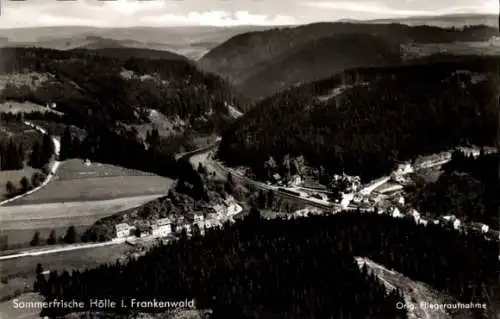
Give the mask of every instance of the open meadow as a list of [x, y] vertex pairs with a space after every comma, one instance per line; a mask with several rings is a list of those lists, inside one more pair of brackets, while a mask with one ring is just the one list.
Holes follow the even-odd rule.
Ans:
[[80, 159], [72, 159], [62, 163], [53, 180], [46, 186], [31, 194], [0, 207], [0, 219], [2, 223], [2, 235], [7, 235], [9, 245], [16, 245], [29, 242], [36, 230], [40, 231], [43, 239], [52, 228], [62, 235], [66, 228], [72, 225], [81, 230], [93, 224], [96, 220], [116, 213], [125, 210], [140, 206], [147, 202], [167, 194], [174, 181], [171, 179], [147, 173], [106, 164], [94, 163], [87, 165]]
[[441, 43], [422, 43], [407, 45], [402, 45], [401, 49], [402, 49], [404, 55], [408, 58], [415, 58], [433, 55], [442, 53], [446, 54], [463, 55], [484, 55], [495, 56], [500, 55], [500, 45], [486, 41], [483, 42], [463, 42]]
[[0, 305], [0, 319], [2, 313], [6, 313], [11, 307], [11, 303], [5, 300], [26, 292], [32, 291], [36, 266], [39, 262], [46, 270], [57, 271], [64, 269], [82, 269], [96, 267], [104, 263], [113, 263], [117, 260], [125, 255], [129, 252], [134, 250], [134, 247], [124, 244], [113, 245], [93, 248], [61, 252], [47, 255], [26, 257], [0, 261], [0, 269], [2, 269], [0, 287]]
[[102, 201], [112, 199], [166, 194], [172, 185], [174, 180], [148, 173], [138, 171], [107, 164], [93, 163], [86, 165], [84, 161], [80, 159], [72, 159], [62, 163], [53, 180], [45, 187], [34, 193], [8, 204], [7, 206], [31, 205], [53, 203], [63, 203], [67, 204], [73, 202]]
[[12, 101], [8, 101], [0, 104], [0, 113], [20, 113], [43, 112], [57, 112], [53, 110], [42, 105], [33, 103], [28, 101], [22, 102]]

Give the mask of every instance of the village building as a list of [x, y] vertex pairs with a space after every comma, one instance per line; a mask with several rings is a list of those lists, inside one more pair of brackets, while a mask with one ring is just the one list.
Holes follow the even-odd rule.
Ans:
[[471, 225], [473, 230], [479, 231], [483, 233], [488, 233], [489, 229], [489, 226], [485, 224], [479, 223], [472, 223]]
[[300, 175], [293, 175], [288, 183], [288, 186], [291, 187], [297, 187], [301, 185], [302, 183], [302, 177], [301, 179]]
[[354, 194], [350, 193], [345, 193], [347, 194], [342, 193], [342, 198], [340, 204], [340, 205], [342, 208], [346, 208], [354, 198]]
[[389, 209], [389, 213], [392, 217], [396, 218], [400, 218], [404, 217], [404, 216], [397, 207], [392, 207]]
[[121, 223], [116, 225], [115, 224], [116, 237], [119, 238], [125, 238], [131, 235], [131, 231], [135, 229], [135, 227], [130, 225], [126, 223]]
[[160, 237], [165, 237], [171, 234], [172, 232], [172, 223], [170, 219], [171, 218], [164, 218], [157, 220], [151, 227], [151, 232], [153, 236]]
[[272, 175], [273, 180], [276, 182], [281, 180], [281, 178], [280, 174], [276, 173]]

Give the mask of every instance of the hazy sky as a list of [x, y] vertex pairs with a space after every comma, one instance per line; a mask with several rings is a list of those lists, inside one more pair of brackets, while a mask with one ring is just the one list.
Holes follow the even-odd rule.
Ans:
[[2, 5], [0, 20], [0, 28], [65, 25], [78, 25], [102, 27], [196, 25], [230, 26], [235, 25], [280, 25], [308, 23], [318, 21], [331, 21], [341, 19], [374, 19], [381, 18], [432, 15], [454, 13], [486, 13], [499, 14], [499, 0], [319, 0], [152, 0], [148, 1], [126, 0], [113, 0], [109, 1], [89, 0], [60, 1], [54, 0], [28, 0], [22, 1], [0, 0]]

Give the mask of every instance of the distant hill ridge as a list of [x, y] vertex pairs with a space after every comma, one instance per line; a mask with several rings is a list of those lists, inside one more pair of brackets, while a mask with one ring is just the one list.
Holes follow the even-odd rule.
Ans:
[[[303, 82], [302, 78], [317, 78], [324, 75], [315, 73], [319, 68], [306, 70], [301, 74], [290, 76], [285, 70], [296, 68], [296, 64], [304, 64], [299, 53], [295, 59], [289, 59], [287, 65], [282, 65], [283, 70], [280, 77], [276, 79], [274, 74], [267, 74], [264, 69], [281, 63], [284, 55], [292, 56], [294, 52], [300, 52], [306, 47], [311, 46], [308, 50], [313, 50], [313, 41], [323, 38], [331, 38], [337, 36], [358, 36], [362, 34], [373, 37], [379, 37], [381, 41], [388, 41], [391, 46], [412, 43], [436, 43], [460, 41], [477, 41], [486, 40], [497, 34], [497, 30], [491, 27], [483, 26], [474, 26], [461, 29], [447, 29], [429, 26], [411, 26], [394, 23], [386, 24], [364, 23], [328, 23], [324, 22], [294, 27], [276, 28], [270, 30], [250, 32], [237, 35], [216, 47], [210, 51], [200, 59], [199, 64], [204, 70], [215, 73], [230, 80], [242, 92], [253, 98], [260, 98], [276, 92], [275, 81], [284, 83], [281, 89]], [[358, 60], [365, 58], [368, 66], [372, 63], [369, 56], [365, 55], [364, 50], [370, 48], [364, 47], [353, 50], [352, 55], [359, 55]], [[257, 79], [253, 76], [260, 72], [263, 76]], [[337, 65], [330, 75], [335, 73], [341, 65]], [[327, 48], [331, 53], [336, 51], [332, 48]], [[244, 91], [249, 87], [253, 89], [248, 92]], [[325, 50], [320, 45], [318, 49]], [[262, 91], [266, 94], [257, 94]]]
[[[382, 66], [401, 62], [399, 45], [373, 35], [361, 34], [339, 35], [315, 39], [290, 51], [286, 52], [269, 62], [254, 68], [254, 74], [249, 72], [249, 76], [238, 88], [243, 92], [253, 97], [262, 98], [294, 85], [319, 80], [331, 76], [340, 71], [361, 66]], [[259, 85], [262, 79], [266, 79], [266, 86]]]

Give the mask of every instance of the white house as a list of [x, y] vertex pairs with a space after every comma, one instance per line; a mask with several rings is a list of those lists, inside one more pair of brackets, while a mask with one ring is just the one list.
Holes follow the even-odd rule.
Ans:
[[409, 174], [414, 172], [413, 166], [408, 162], [404, 162], [406, 163], [399, 164], [394, 172], [399, 175], [404, 175]]
[[395, 207], [391, 209], [391, 211], [390, 215], [395, 218], [399, 218], [404, 217], [404, 216], [397, 207]]
[[419, 223], [421, 219], [420, 214], [418, 211], [412, 208], [410, 211], [410, 215], [413, 217], [415, 222], [418, 223]]
[[419, 218], [418, 223], [424, 225], [425, 227], [428, 223], [428, 221], [424, 219], [420, 219]]
[[191, 235], [192, 233], [192, 228], [190, 224], [185, 224], [181, 226], [183, 230], [184, 229], [188, 235]]
[[127, 237], [129, 236], [132, 229], [134, 229], [134, 227], [129, 225], [126, 223], [122, 223], [115, 225], [116, 235], [117, 238], [122, 238]]
[[399, 204], [404, 205], [405, 204], [405, 200], [404, 196], [400, 196], [398, 200], [398, 202]]
[[172, 222], [170, 218], [161, 218], [163, 219], [158, 219], [152, 226], [152, 227], [151, 231], [153, 236], [160, 237], [165, 237], [172, 233]]
[[165, 237], [169, 235], [172, 231], [171, 224], [161, 225], [155, 224], [153, 225], [152, 226], [152, 235], [156, 237]]
[[302, 180], [300, 176], [298, 175], [294, 175], [291, 179], [289, 183], [288, 182], [288, 186], [293, 187], [300, 186], [302, 184]]
[[349, 193], [346, 194], [342, 193], [342, 198], [340, 204], [342, 208], [346, 208], [350, 203], [353, 199], [355, 194]]
[[481, 232], [486, 233], [489, 231], [489, 226], [484, 224], [482, 224], [481, 227]]

